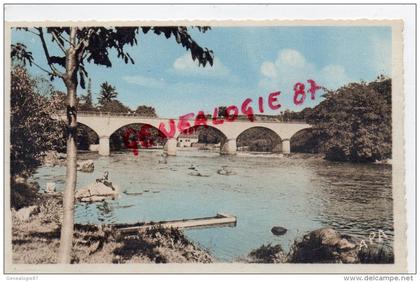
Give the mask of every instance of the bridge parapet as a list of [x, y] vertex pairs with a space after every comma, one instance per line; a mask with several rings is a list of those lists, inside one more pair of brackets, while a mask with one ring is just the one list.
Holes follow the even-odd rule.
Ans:
[[[122, 113], [106, 112], [84, 111], [79, 111], [77, 116], [84, 116], [107, 117], [119, 117], [132, 118], [147, 119], [151, 119], [168, 120], [172, 119], [176, 121], [179, 119], [175, 118], [169, 118], [153, 117], [145, 115], [141, 115], [136, 113]], [[306, 124], [306, 121], [302, 120], [280, 120], [264, 119], [260, 119], [256, 115], [256, 120], [253, 122], [260, 123], [285, 123], [302, 124]], [[247, 119], [246, 116], [239, 116], [237, 120], [234, 121], [235, 123], [238, 122], [253, 123]], [[211, 120], [212, 116], [207, 116], [208, 120]], [[189, 119], [189, 121], [193, 121], [196, 119]], [[64, 111], [60, 114], [65, 115]], [[209, 124], [210, 126], [210, 121]]]

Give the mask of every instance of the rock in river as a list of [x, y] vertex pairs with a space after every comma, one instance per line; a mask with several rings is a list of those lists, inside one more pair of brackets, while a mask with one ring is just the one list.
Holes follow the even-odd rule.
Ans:
[[284, 235], [287, 231], [287, 229], [283, 227], [278, 226], [274, 226], [271, 230], [271, 232], [275, 235], [279, 236], [280, 235]]
[[102, 201], [106, 199], [110, 198], [114, 199], [118, 197], [119, 193], [117, 187], [111, 185], [109, 186], [101, 182], [98, 182], [91, 184], [77, 191], [76, 192], [76, 199], [77, 199], [83, 202], [91, 202]]
[[94, 162], [91, 160], [86, 160], [84, 161], [78, 161], [77, 164], [77, 170], [80, 171], [90, 173], [94, 171]]
[[222, 168], [218, 170], [217, 171], [218, 174], [222, 175], [226, 175], [226, 176], [230, 175], [234, 175], [237, 174], [226, 166], [222, 166]]

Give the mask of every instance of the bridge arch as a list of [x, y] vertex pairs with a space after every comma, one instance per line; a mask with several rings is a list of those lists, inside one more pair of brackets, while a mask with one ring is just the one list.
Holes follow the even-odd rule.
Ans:
[[263, 152], [274, 152], [278, 153], [282, 152], [282, 139], [278, 132], [268, 127], [255, 125], [244, 130], [237, 136], [236, 140], [237, 146], [239, 150], [245, 150]]
[[177, 142], [178, 147], [182, 147], [183, 140], [188, 139], [189, 136], [192, 136], [198, 140], [197, 142], [202, 143], [206, 145], [213, 144], [215, 147], [220, 146], [221, 153], [225, 144], [228, 138], [224, 132], [219, 128], [215, 126], [209, 125], [199, 125], [197, 126], [192, 126], [179, 133], [177, 137]]
[[320, 145], [320, 138], [314, 133], [316, 132], [314, 128], [309, 127], [300, 130], [294, 133], [290, 139], [290, 142], [291, 152], [314, 153], [318, 153]]
[[90, 150], [92, 149], [91, 145], [94, 145], [99, 143], [99, 134], [91, 127], [81, 122], [78, 122], [77, 131], [77, 149], [80, 150]]
[[92, 130], [98, 137], [99, 138], [100, 136], [100, 132], [97, 131], [94, 125], [91, 124], [85, 120], [81, 121], [82, 120], [77, 120], [78, 127], [79, 129], [79, 125], [81, 125], [89, 129], [90, 130]]
[[140, 147], [150, 148], [152, 147], [157, 148], [166, 144], [168, 139], [162, 131], [158, 128], [152, 124], [143, 122], [135, 122], [129, 123], [123, 125], [111, 132], [109, 137], [110, 141], [110, 151], [126, 148], [126, 149], [131, 149], [126, 147], [127, 142], [130, 142], [130, 144], [136, 144], [131, 141], [134, 141], [140, 143]]

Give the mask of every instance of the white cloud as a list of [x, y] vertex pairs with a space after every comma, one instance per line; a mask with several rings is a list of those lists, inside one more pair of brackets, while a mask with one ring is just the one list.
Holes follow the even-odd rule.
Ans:
[[261, 72], [264, 76], [269, 77], [275, 78], [277, 75], [276, 67], [274, 63], [270, 62], [265, 62], [261, 65], [261, 69], [260, 67]]
[[293, 49], [284, 49], [279, 52], [279, 55], [276, 61], [276, 65], [278, 66], [285, 65], [300, 68], [304, 67], [306, 62], [305, 63], [305, 58], [297, 51]]
[[150, 77], [148, 77], [140, 75], [135, 75], [131, 76], [126, 76], [122, 77], [122, 79], [129, 83], [151, 88], [163, 88], [167, 86], [167, 83], [162, 79], [158, 79]]
[[188, 53], [178, 58], [177, 58], [173, 64], [173, 68], [172, 70], [178, 73], [183, 74], [191, 75], [214, 76], [218, 76], [222, 77], [225, 76], [230, 75], [230, 71], [227, 67], [223, 65], [221, 61], [217, 58], [214, 59], [213, 66], [207, 65], [205, 67], [199, 66], [197, 61], [193, 61], [190, 54]]
[[267, 61], [262, 63], [260, 70], [262, 77], [258, 85], [265, 90], [278, 90], [286, 92], [292, 91], [293, 87], [296, 82], [306, 83], [308, 79], [312, 79], [316, 81], [318, 85], [328, 88], [333, 89], [340, 87], [347, 83], [352, 81], [346, 72], [345, 68], [340, 65], [327, 65], [322, 67], [318, 67], [314, 64], [306, 60], [306, 59], [299, 51], [292, 49], [283, 49], [278, 52], [277, 58], [273, 61]]

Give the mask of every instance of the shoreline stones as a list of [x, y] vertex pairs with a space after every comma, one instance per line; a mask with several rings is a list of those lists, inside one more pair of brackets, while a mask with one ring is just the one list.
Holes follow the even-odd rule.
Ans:
[[250, 261], [248, 262], [255, 263], [282, 263], [286, 262], [286, 256], [282, 248], [279, 244], [273, 246], [270, 244], [266, 245], [263, 245], [257, 249], [253, 250], [249, 255]]
[[389, 264], [394, 263], [394, 255], [392, 247], [382, 244], [374, 243], [363, 246], [359, 246], [354, 238], [347, 235], [343, 235], [331, 228], [322, 228], [308, 233], [300, 240], [295, 240], [286, 256], [280, 245], [271, 246], [270, 244], [264, 245], [252, 251], [247, 258], [247, 262], [256, 263], [327, 263], [376, 264]]
[[288, 261], [295, 263], [359, 263], [360, 261], [358, 257], [358, 248], [356, 243], [350, 236], [342, 235], [334, 229], [328, 228], [322, 228], [305, 235], [301, 241], [295, 241], [288, 255]]
[[371, 264], [376, 263], [374, 264], [383, 263], [394, 263], [394, 256], [392, 248], [388, 246], [384, 245], [375, 244], [371, 244], [367, 247], [361, 248], [358, 254], [358, 257], [361, 263], [367, 263]]

